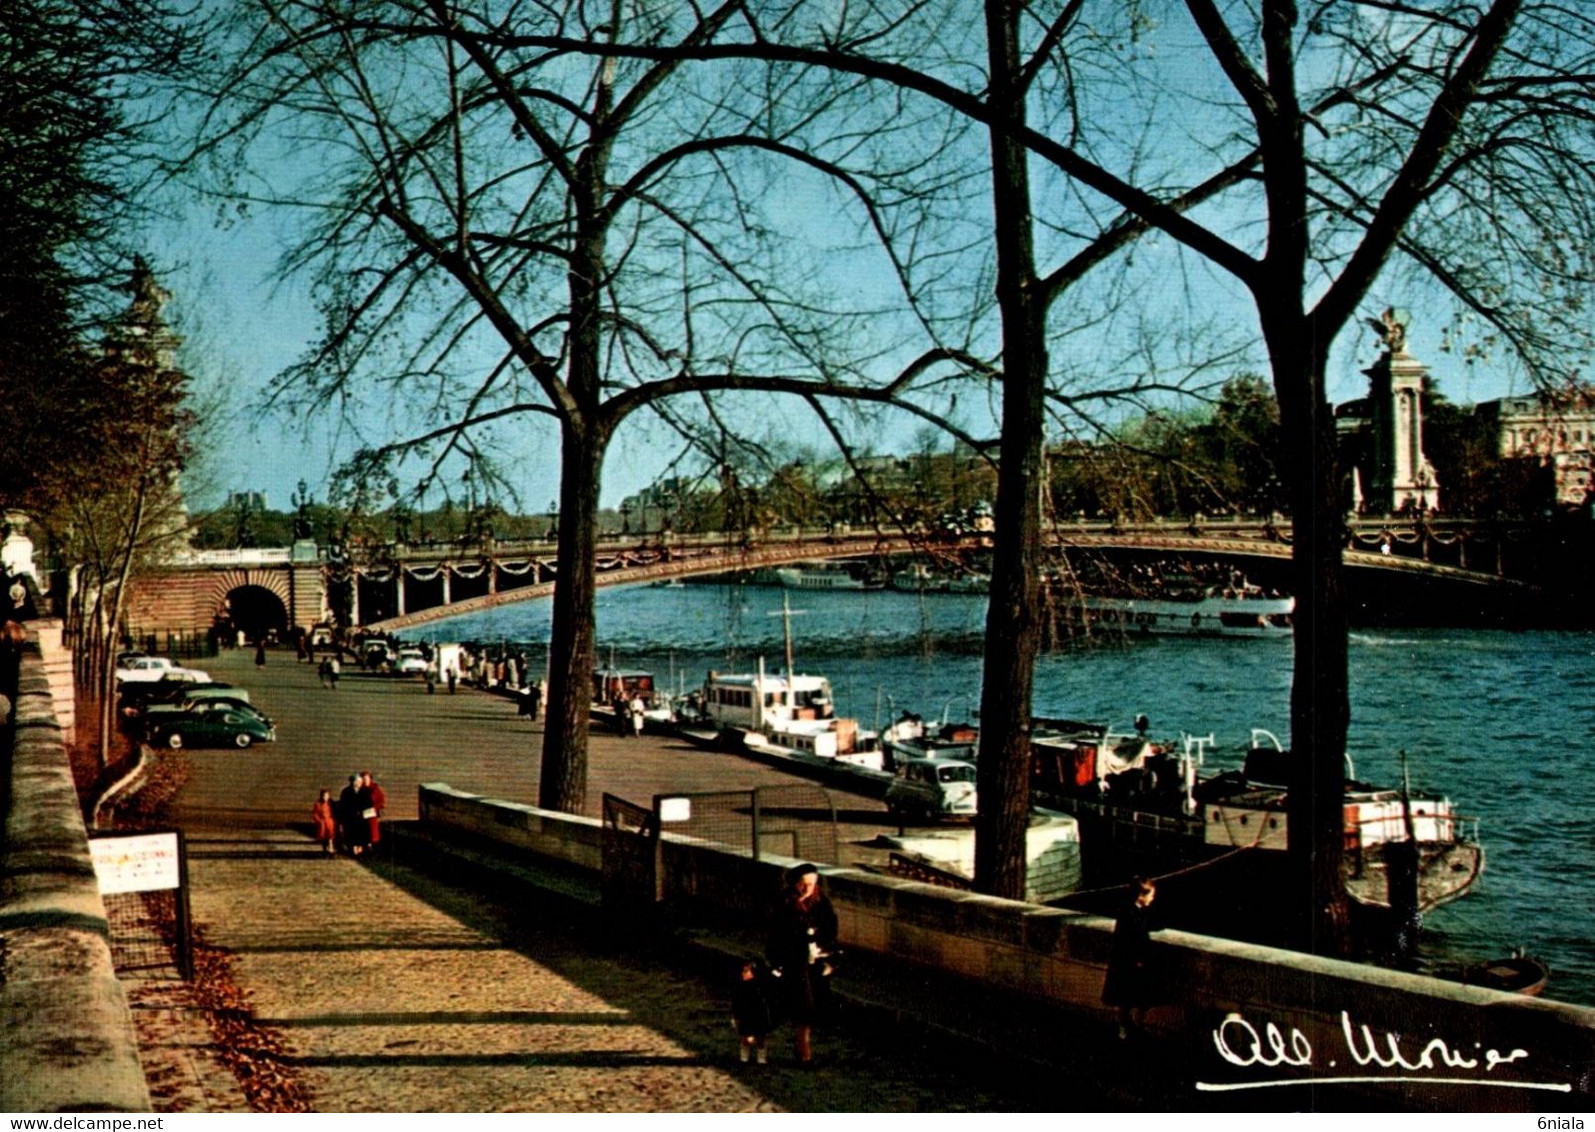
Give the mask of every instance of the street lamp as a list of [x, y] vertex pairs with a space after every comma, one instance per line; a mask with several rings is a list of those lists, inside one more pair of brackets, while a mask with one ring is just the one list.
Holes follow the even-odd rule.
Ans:
[[558, 537], [558, 504], [557, 500], [551, 500], [549, 506], [548, 512], [550, 521], [550, 525], [548, 537], [551, 541], [557, 541]]
[[626, 536], [630, 534], [629, 519], [631, 509], [629, 501], [622, 503], [619, 509], [622, 520], [622, 536]]

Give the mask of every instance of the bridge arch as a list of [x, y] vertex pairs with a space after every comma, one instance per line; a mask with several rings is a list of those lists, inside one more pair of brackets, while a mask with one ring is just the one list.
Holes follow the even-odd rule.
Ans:
[[217, 621], [225, 619], [234, 631], [242, 631], [248, 640], [259, 640], [274, 631], [278, 639], [286, 639], [290, 622], [289, 613], [291, 599], [286, 576], [283, 572], [263, 569], [232, 570], [219, 575], [212, 592], [211, 604]]

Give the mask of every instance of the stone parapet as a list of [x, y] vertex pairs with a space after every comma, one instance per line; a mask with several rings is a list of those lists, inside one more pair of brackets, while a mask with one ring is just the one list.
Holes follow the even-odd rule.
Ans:
[[73, 735], [76, 726], [75, 711], [76, 693], [74, 667], [71, 651], [65, 646], [63, 624], [59, 619], [28, 622], [27, 627], [30, 636], [39, 646], [41, 666], [48, 688], [57, 721], [64, 735]]
[[[1459, 1110], [1530, 1107], [1586, 1107], [1595, 1091], [1595, 1010], [1374, 967], [1166, 929], [1155, 936], [1164, 992], [1146, 1023], [1162, 1040], [1193, 1050], [1216, 1087], [1272, 1088], [1289, 1077], [1321, 1077], [1376, 1106], [1422, 1107], [1434, 1101]], [[1115, 923], [1100, 916], [966, 893], [842, 867], [821, 867], [825, 888], [838, 915], [843, 946], [885, 958], [924, 982], [922, 1010], [935, 1014], [935, 981], [988, 988], [990, 995], [1055, 1012], [1061, 1028], [1085, 1016], [1107, 1022], [1112, 1013], [1100, 1002]], [[755, 925], [780, 887], [781, 873], [796, 862], [665, 833], [658, 842], [660, 909], [636, 909], [639, 924], [668, 907], [672, 923], [693, 922], [697, 913]], [[490, 839], [501, 829], [506, 850], [539, 852], [566, 864], [593, 860], [594, 820], [479, 798], [440, 785], [421, 788], [422, 822]]]
[[30, 645], [22, 658], [12, 747], [6, 766], [5, 845], [0, 863], [0, 1107], [10, 1112], [112, 1111], [147, 1112], [151, 1108], [126, 997], [112, 967], [105, 910], [96, 879], [49, 680], [36, 645]]

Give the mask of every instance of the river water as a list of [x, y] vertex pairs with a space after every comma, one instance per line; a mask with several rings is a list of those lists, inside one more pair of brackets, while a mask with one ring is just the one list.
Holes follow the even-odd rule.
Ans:
[[[1595, 897], [1595, 780], [1582, 763], [1595, 732], [1595, 632], [1404, 630], [1356, 630], [1350, 644], [1352, 718], [1348, 750], [1360, 780], [1391, 786], [1400, 783], [1400, 750], [1406, 750], [1413, 787], [1447, 793], [1463, 813], [1477, 818], [1488, 863], [1473, 893], [1426, 918], [1426, 951], [1482, 959], [1522, 947], [1550, 964], [1548, 997], [1595, 1006], [1595, 939], [1589, 908]], [[985, 599], [966, 595], [781, 590], [764, 586], [654, 585], [600, 591], [597, 620], [603, 661], [649, 669], [671, 691], [700, 684], [707, 669], [749, 671], [762, 654], [771, 668], [784, 667], [782, 601], [789, 598], [797, 670], [830, 677], [840, 713], [876, 726], [904, 709], [968, 720], [979, 699]], [[1108, 638], [1042, 655], [1035, 674], [1035, 713], [1102, 722], [1127, 730], [1138, 712], [1149, 715], [1155, 736], [1215, 735], [1208, 771], [1238, 767], [1252, 727], [1267, 727], [1288, 743], [1290, 639]], [[535, 671], [549, 633], [549, 603], [529, 602], [426, 626], [411, 635], [429, 639], [529, 642]]]

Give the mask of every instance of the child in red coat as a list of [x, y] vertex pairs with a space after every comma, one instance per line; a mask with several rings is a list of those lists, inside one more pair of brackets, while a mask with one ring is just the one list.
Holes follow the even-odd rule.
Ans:
[[330, 855], [334, 853], [334, 840], [336, 836], [336, 823], [333, 810], [333, 801], [329, 790], [322, 788], [312, 810], [312, 818], [315, 825], [316, 838], [323, 848], [324, 853]]

